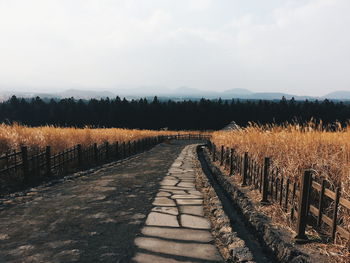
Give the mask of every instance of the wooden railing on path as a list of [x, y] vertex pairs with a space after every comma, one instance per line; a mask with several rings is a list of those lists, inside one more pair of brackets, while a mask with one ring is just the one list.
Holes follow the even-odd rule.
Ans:
[[145, 151], [162, 142], [169, 140], [208, 140], [211, 136], [200, 134], [180, 134], [176, 135], [150, 137], [131, 141], [110, 143], [106, 142], [100, 145], [96, 143], [86, 147], [79, 144], [52, 155], [52, 150], [50, 146], [46, 146], [45, 149], [38, 150], [34, 152], [25, 146], [21, 147], [20, 151], [12, 151], [0, 156], [0, 178], [2, 182], [11, 183], [15, 182], [24, 185], [38, 181], [45, 177], [49, 177], [55, 175], [65, 175], [70, 172], [79, 170], [94, 166], [111, 161], [121, 160]]
[[259, 162], [250, 157], [248, 152], [242, 155], [237, 154], [234, 149], [216, 145], [209, 140], [208, 146], [213, 161], [219, 161], [220, 166], [230, 171], [228, 173], [232, 176], [240, 174], [242, 186], [252, 186], [261, 193], [261, 203], [265, 205], [276, 203], [280, 205], [286, 213], [288, 213], [297, 233], [296, 238], [296, 242], [303, 242], [307, 241], [307, 237], [305, 233], [307, 226], [310, 226], [322, 235], [327, 237], [336, 242], [337, 238], [346, 242], [350, 250], [350, 231], [345, 227], [349, 228], [349, 222], [344, 222], [342, 215], [350, 216], [350, 201], [342, 197], [340, 188], [331, 189], [326, 180], [317, 182], [311, 170], [301, 171], [300, 181], [294, 181], [285, 174], [282, 173], [280, 169], [270, 167], [271, 160], [267, 156], [263, 161]]

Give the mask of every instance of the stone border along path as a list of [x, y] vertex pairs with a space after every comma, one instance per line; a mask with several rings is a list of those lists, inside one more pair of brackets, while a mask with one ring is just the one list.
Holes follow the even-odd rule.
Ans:
[[154, 206], [147, 217], [145, 225], [141, 231], [142, 235], [135, 239], [135, 243], [138, 248], [136, 254], [133, 259], [134, 262], [145, 263], [151, 263], [155, 262], [159, 263], [192, 262], [224, 262], [218, 250], [214, 244], [214, 239], [210, 232], [211, 227], [209, 220], [204, 217], [203, 206], [203, 194], [195, 189], [195, 174], [193, 160], [196, 156], [196, 145], [192, 144], [185, 147], [172, 165], [166, 177], [161, 181], [159, 191], [153, 203]]

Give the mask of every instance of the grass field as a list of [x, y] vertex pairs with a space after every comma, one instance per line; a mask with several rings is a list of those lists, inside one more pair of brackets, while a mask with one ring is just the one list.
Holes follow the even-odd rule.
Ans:
[[[247, 127], [243, 129], [230, 131], [217, 131], [212, 134], [212, 140], [218, 148], [222, 145], [230, 148], [234, 148], [237, 153], [242, 155], [246, 152], [257, 161], [262, 163], [264, 157], [270, 157], [272, 168], [279, 168], [285, 178], [290, 178], [295, 181], [299, 181], [304, 169], [312, 169], [317, 181], [321, 179], [326, 179], [333, 188], [337, 187], [341, 187], [341, 197], [350, 200], [350, 124], [343, 128], [339, 124], [325, 128], [312, 122], [302, 125], [296, 125], [288, 124], [280, 126], [274, 125], [262, 125], [251, 124]], [[336, 238], [337, 245], [333, 246], [328, 244], [317, 247], [327, 254], [333, 251], [338, 261], [336, 262], [349, 262], [349, 244], [347, 240], [340, 238], [338, 234]], [[350, 211], [343, 207], [338, 209], [338, 224], [348, 231], [350, 231]], [[289, 225], [288, 220], [282, 220], [288, 217], [280, 216], [282, 210], [276, 208], [266, 207], [267, 214], [278, 224], [282, 224]], [[333, 208], [334, 202], [324, 203], [324, 212], [331, 218], [333, 218]], [[329, 229], [323, 225], [322, 231], [325, 231], [329, 233]]]
[[264, 157], [270, 157], [272, 162], [272, 167], [279, 167], [285, 176], [296, 179], [300, 178], [302, 169], [313, 169], [317, 177], [321, 177], [327, 179], [332, 185], [339, 186], [343, 189], [341, 196], [350, 198], [350, 127], [341, 128], [340, 125], [336, 125], [331, 133], [328, 129], [321, 128], [322, 126], [311, 122], [303, 126], [287, 124], [282, 126], [272, 125], [259, 126], [251, 123], [247, 128], [233, 131], [218, 131], [213, 133], [213, 142], [217, 145], [224, 145], [227, 147], [234, 148], [240, 155], [247, 151], [251, 157], [258, 161], [262, 161]]
[[152, 136], [176, 134], [187, 134], [192, 132], [184, 131], [166, 131], [144, 130], [131, 129], [109, 128], [91, 128], [87, 127], [82, 129], [76, 128], [62, 128], [50, 126], [36, 127], [29, 127], [16, 124], [10, 125], [0, 124], [0, 155], [10, 150], [19, 149], [20, 146], [25, 145], [31, 148], [45, 147], [47, 145], [51, 145], [53, 152], [57, 152], [73, 146], [77, 144], [81, 144], [86, 146], [95, 143], [100, 144], [107, 141], [111, 143], [118, 141], [120, 142], [139, 139]]
[[[272, 125], [266, 125], [262, 126], [251, 124], [244, 129], [231, 131], [217, 131], [212, 133], [214, 143], [235, 149], [239, 153], [249, 152], [250, 156], [259, 161], [266, 156], [271, 157], [272, 167], [279, 167], [285, 175], [291, 178], [299, 178], [303, 169], [314, 169], [316, 176], [328, 179], [331, 184], [342, 187], [344, 193], [350, 199], [350, 125], [344, 128], [338, 127], [332, 133], [311, 122], [303, 126], [287, 124], [282, 126]], [[160, 135], [184, 133], [189, 131], [164, 131], [111, 128], [63, 128], [50, 126], [34, 127], [29, 127], [16, 124], [12, 125], [0, 124], [0, 153], [19, 148], [22, 144], [32, 148], [43, 147], [50, 145], [55, 152], [71, 147], [77, 144], [90, 145], [95, 142], [99, 144], [106, 142], [125, 141]]]

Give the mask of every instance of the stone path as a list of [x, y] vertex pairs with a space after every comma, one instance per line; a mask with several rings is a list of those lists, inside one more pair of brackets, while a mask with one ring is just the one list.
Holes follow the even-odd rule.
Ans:
[[[23, 262], [43, 262], [47, 263], [68, 262], [118, 262], [129, 263], [139, 250], [134, 241], [140, 234], [148, 215], [153, 207], [152, 203], [159, 189], [159, 184], [163, 179], [174, 161], [181, 152], [183, 148], [191, 142], [185, 141], [174, 141], [170, 143], [163, 143], [150, 150], [122, 163], [112, 163], [96, 169], [88, 174], [77, 178], [73, 178], [51, 186], [34, 188], [23, 196], [12, 197], [5, 202], [0, 199], [0, 262], [12, 263]], [[150, 235], [157, 229], [152, 228], [144, 231]], [[191, 237], [190, 231], [186, 236]], [[171, 230], [167, 235], [172, 235]], [[162, 202], [161, 198], [156, 201]], [[171, 205], [166, 207], [171, 209]]]
[[133, 261], [141, 263], [151, 263], [156, 262], [160, 263], [187, 262], [224, 262], [213, 242], [213, 238], [210, 232], [210, 222], [204, 217], [203, 210], [203, 201], [202, 194], [196, 190], [194, 182], [195, 178], [193, 167], [193, 158], [196, 158], [195, 151], [196, 145], [190, 145], [185, 147], [181, 153], [170, 168], [167, 174], [161, 182], [159, 191], [153, 203], [153, 207], [151, 211], [148, 215], [144, 226], [141, 231], [141, 236], [135, 239], [135, 243], [138, 249]]

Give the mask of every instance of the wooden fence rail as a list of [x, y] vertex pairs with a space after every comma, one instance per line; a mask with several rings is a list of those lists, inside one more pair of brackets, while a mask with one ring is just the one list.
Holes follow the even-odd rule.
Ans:
[[[300, 181], [295, 181], [286, 174], [281, 169], [275, 168], [271, 168], [271, 162], [270, 158], [266, 157], [263, 162], [251, 158], [247, 152], [242, 155], [237, 154], [235, 150], [216, 145], [209, 140], [208, 147], [213, 161], [219, 160], [220, 165], [229, 170], [229, 175], [234, 175], [239, 174], [242, 181], [242, 186], [252, 186], [260, 192], [262, 196], [261, 203], [267, 205], [271, 203], [276, 203], [280, 205], [285, 212], [289, 214], [291, 220], [297, 229], [296, 241], [304, 243], [307, 239], [305, 232], [307, 226], [311, 226], [322, 235], [332, 239], [335, 243], [338, 238], [346, 241], [350, 250], [350, 232], [344, 225], [345, 223], [341, 215], [350, 214], [350, 201], [341, 196], [341, 188], [332, 189], [326, 180], [319, 181], [313, 176], [312, 171], [306, 170], [300, 175]], [[216, 149], [221, 149], [218, 153]]]
[[210, 139], [210, 136], [201, 134], [180, 134], [174, 135], [150, 137], [131, 141], [110, 143], [106, 142], [100, 145], [94, 144], [84, 147], [79, 144], [52, 155], [52, 150], [49, 145], [44, 149], [34, 151], [25, 146], [21, 147], [20, 151], [12, 151], [0, 156], [0, 178], [4, 182], [11, 181], [15, 178], [22, 184], [26, 184], [38, 180], [45, 176], [59, 175], [66, 174], [73, 171], [93, 166], [114, 160], [124, 159], [147, 150], [158, 144], [167, 140], [202, 140], [206, 141]]

